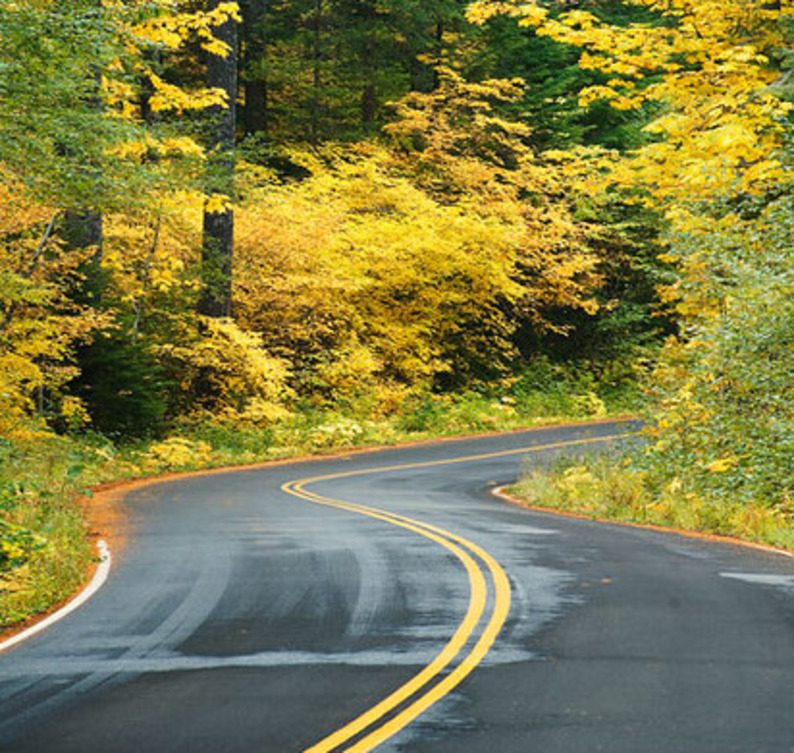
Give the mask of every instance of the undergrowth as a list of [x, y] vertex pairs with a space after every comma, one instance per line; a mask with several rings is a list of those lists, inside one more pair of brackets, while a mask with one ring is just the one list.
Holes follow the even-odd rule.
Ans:
[[635, 449], [622, 457], [606, 454], [561, 458], [548, 466], [527, 468], [521, 480], [508, 491], [516, 497], [531, 506], [581, 514], [600, 520], [663, 526], [683, 530], [728, 536], [794, 550], [794, 517], [789, 509], [756, 501], [750, 502], [726, 495], [715, 495], [677, 477], [665, 477], [651, 464], [644, 462], [643, 449]]

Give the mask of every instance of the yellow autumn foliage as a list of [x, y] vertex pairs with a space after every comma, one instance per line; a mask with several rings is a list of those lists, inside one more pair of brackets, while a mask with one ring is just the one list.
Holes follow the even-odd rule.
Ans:
[[167, 294], [175, 295], [197, 289], [198, 284], [193, 269], [197, 260], [196, 250], [200, 243], [200, 226], [203, 197], [199, 192], [180, 191], [158, 193], [158, 203], [147, 210], [105, 215], [102, 266], [112, 276], [113, 286], [118, 297], [141, 316], [163, 304], [156, 301]]
[[[140, 77], [149, 81], [153, 89], [149, 104], [154, 112], [174, 111], [178, 113], [226, 104], [226, 96], [222, 91], [208, 87], [188, 89], [165, 81], [157, 72], [144, 52], [152, 48], [174, 52], [183, 49], [192, 39], [197, 39], [203, 50], [218, 57], [230, 54], [229, 47], [215, 36], [214, 30], [228, 20], [241, 21], [238, 2], [222, 2], [210, 10], [196, 10], [194, 4], [180, 0], [147, 0], [130, 3], [114, 2], [119, 9], [117, 34], [126, 44], [135, 71]], [[116, 70], [111, 70], [102, 79], [104, 100], [115, 112], [130, 119], [140, 118], [140, 103], [137, 91], [125, 82], [124, 75], [128, 73], [129, 62], [118, 60]], [[114, 3], [105, 2], [106, 8]]]
[[507, 224], [517, 235], [512, 257], [517, 272], [512, 278], [524, 289], [518, 303], [521, 313], [541, 329], [550, 325], [543, 313], [546, 307], [565, 306], [594, 314], [598, 307], [591, 293], [601, 280], [596, 270], [599, 261], [587, 245], [593, 228], [575, 217], [577, 200], [600, 189], [600, 173], [612, 163], [610, 156], [595, 149], [557, 150], [536, 154], [525, 142], [531, 131], [528, 125], [495, 115], [495, 105], [517, 101], [524, 89], [521, 79], [493, 79], [469, 83], [454, 65], [436, 64], [438, 87], [431, 93], [412, 92], [395, 105], [397, 119], [384, 129], [392, 136], [398, 166], [436, 200], [445, 205], [452, 201], [468, 216]]
[[782, 167], [772, 154], [782, 141], [785, 118], [793, 106], [777, 96], [773, 85], [780, 74], [769, 58], [790, 46], [787, 33], [794, 12], [790, 3], [769, 3], [762, 0], [705, 0], [695, 3], [679, 1], [629, 0], [633, 4], [656, 14], [659, 21], [612, 25], [581, 9], [552, 14], [534, 2], [495, 2], [479, 0], [469, 7], [469, 19], [480, 24], [497, 14], [509, 14], [541, 35], [582, 48], [580, 67], [611, 75], [609, 85], [594, 85], [580, 92], [580, 102], [584, 107], [599, 99], [606, 99], [619, 109], [636, 109], [647, 103], [662, 104], [662, 109], [645, 130], [661, 137], [621, 163], [614, 177], [622, 182], [645, 187], [654, 202], [669, 204], [710, 199], [732, 190], [760, 194], [783, 179]]
[[150, 445], [146, 454], [142, 461], [142, 465], [145, 470], [159, 473], [170, 470], [179, 470], [189, 468], [198, 468], [206, 465], [211, 456], [211, 448], [209, 444], [203, 441], [196, 441], [178, 436], [174, 436]]
[[232, 320], [199, 316], [198, 328], [186, 342], [164, 344], [157, 347], [158, 357], [176, 362], [182, 377], [181, 389], [196, 400], [195, 410], [204, 409], [225, 420], [239, 419], [260, 425], [266, 425], [286, 414], [282, 404], [291, 396], [287, 382], [289, 371], [288, 365], [283, 359], [272, 356], [265, 347], [261, 336], [254, 332], [244, 331]]
[[423, 385], [443, 374], [461, 376], [468, 367], [497, 368], [513, 355], [511, 337], [518, 313], [543, 327], [545, 306], [557, 305], [589, 306], [587, 294], [594, 280], [594, 261], [581, 249], [567, 250], [565, 236], [578, 232], [572, 221], [532, 217], [509, 195], [493, 198], [493, 208], [482, 202], [475, 213], [469, 187], [464, 185], [460, 202], [442, 202], [408, 176], [403, 161], [381, 147], [362, 145], [351, 151], [333, 150], [322, 159], [316, 154], [295, 153], [292, 157], [313, 172], [309, 178], [253, 190], [236, 210], [237, 248], [235, 283], [236, 313], [244, 328], [263, 333], [268, 350], [293, 361], [295, 373], [303, 385], [330, 396], [348, 395], [381, 384]]
[[12, 174], [0, 167], [0, 438], [25, 440], [45, 431], [44, 422], [35, 416], [34, 396], [39, 389], [57, 390], [76, 373], [68, 364], [68, 356], [74, 344], [85, 339], [107, 321], [101, 312], [74, 304], [65, 297], [65, 286], [86, 256], [80, 253], [66, 254], [52, 234], [58, 215], [56, 211], [33, 200], [24, 187]]

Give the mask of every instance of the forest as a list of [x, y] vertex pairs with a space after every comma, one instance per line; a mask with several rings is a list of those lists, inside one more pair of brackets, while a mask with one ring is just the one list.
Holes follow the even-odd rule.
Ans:
[[114, 480], [423, 438], [630, 414], [644, 418], [643, 440], [623, 456], [572, 458], [522, 479], [516, 491], [531, 502], [617, 520], [661, 524], [794, 548], [794, 128], [794, 7], [784, 0], [246, 0], [0, 0], [0, 628], [42, 611], [76, 590], [94, 554], [86, 520], [93, 485]]

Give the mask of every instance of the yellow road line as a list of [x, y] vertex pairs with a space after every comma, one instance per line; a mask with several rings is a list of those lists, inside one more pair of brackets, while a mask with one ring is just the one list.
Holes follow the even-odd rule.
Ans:
[[323, 481], [335, 480], [343, 478], [395, 471], [456, 464], [497, 458], [561, 448], [623, 439], [636, 436], [637, 432], [626, 432], [619, 434], [593, 437], [562, 441], [538, 445], [532, 445], [514, 449], [472, 455], [455, 458], [432, 461], [425, 461], [403, 464], [397, 464], [369, 469], [354, 470], [305, 478], [290, 483], [305, 485]]
[[400, 521], [378, 511], [361, 509], [357, 506], [306, 492], [297, 485], [286, 484], [281, 488], [289, 493], [317, 503], [373, 517], [410, 530], [434, 541], [450, 551], [462, 562], [468, 574], [470, 587], [470, 598], [466, 614], [454, 634], [433, 661], [417, 674], [376, 705], [346, 725], [306, 750], [305, 753], [325, 753], [332, 750], [362, 731], [408, 698], [439, 674], [458, 654], [465, 645], [479, 622], [485, 607], [487, 592], [486, 583], [482, 571], [469, 554], [440, 535], [408, 522]]
[[509, 614], [511, 599], [511, 591], [509, 581], [503, 569], [491, 556], [486, 554], [486, 563], [493, 576], [495, 592], [493, 610], [488, 623], [473, 648], [465, 657], [448, 675], [392, 718], [347, 749], [347, 753], [365, 753], [372, 750], [412, 722], [429, 708], [455, 689], [480, 663], [493, 645]]
[[377, 519], [410, 530], [431, 540], [453, 553], [466, 569], [470, 586], [470, 599], [466, 614], [455, 632], [435, 659], [407, 682], [377, 704], [338, 730], [304, 751], [304, 753], [329, 753], [361, 732], [401, 704], [442, 673], [460, 653], [476, 629], [484, 610], [487, 593], [486, 584], [481, 568], [460, 545], [480, 559], [488, 567], [494, 586], [494, 597], [491, 615], [479, 638], [470, 651], [450, 673], [392, 718], [346, 749], [348, 753], [367, 753], [398, 732], [459, 685], [480, 663], [493, 645], [507, 618], [510, 606], [510, 585], [504, 570], [488, 552], [466, 539], [439, 527], [383, 510], [317, 494], [304, 489], [307, 484], [362, 475], [462, 463], [627, 438], [634, 433], [619, 434], [564, 441], [449, 459], [402, 464], [316, 476], [287, 482], [281, 487], [284, 492], [320, 505], [338, 508]]

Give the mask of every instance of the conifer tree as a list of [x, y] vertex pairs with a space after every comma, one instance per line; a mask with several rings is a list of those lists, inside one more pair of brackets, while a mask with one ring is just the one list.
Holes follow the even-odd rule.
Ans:
[[[209, 153], [206, 186], [207, 199], [204, 210], [202, 260], [202, 291], [198, 306], [199, 312], [207, 316], [222, 317], [231, 315], [231, 283], [234, 230], [234, 216], [231, 202], [234, 192], [237, 77], [237, 20], [229, 17], [213, 29], [214, 36], [222, 43], [225, 49], [207, 51], [207, 86], [223, 91], [226, 103], [212, 107], [209, 112]], [[216, 10], [222, 4], [221, 0], [210, 0], [208, 11]]]

